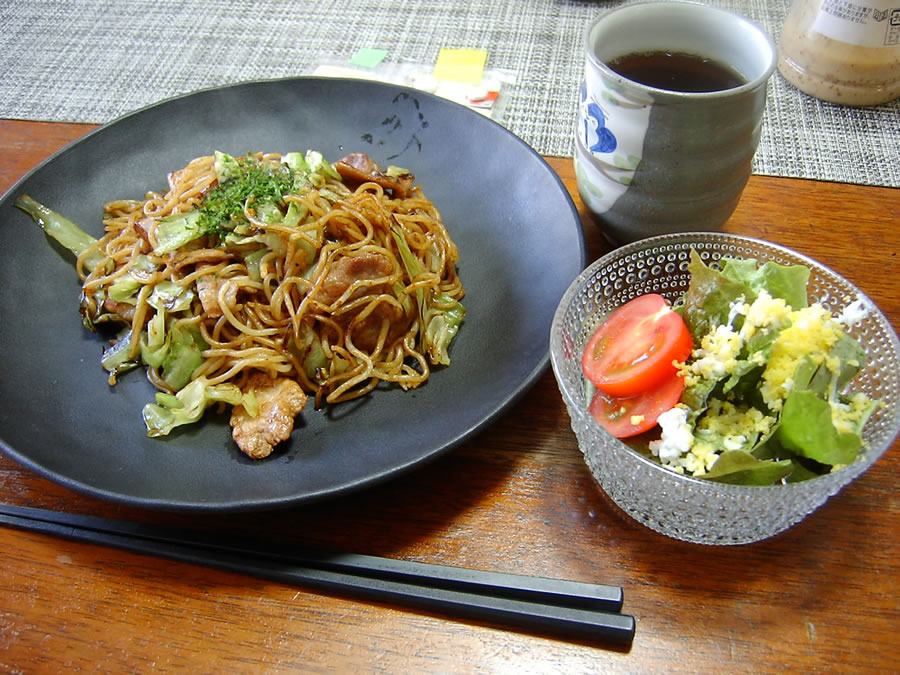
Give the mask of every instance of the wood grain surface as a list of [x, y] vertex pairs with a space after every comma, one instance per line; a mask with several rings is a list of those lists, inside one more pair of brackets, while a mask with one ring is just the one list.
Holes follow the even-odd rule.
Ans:
[[[886, 672], [900, 669], [897, 634], [900, 623], [900, 512], [897, 489], [900, 446], [897, 442], [873, 468], [797, 526], [768, 541], [741, 547], [702, 547], [667, 539], [620, 515], [598, 489], [582, 461], [551, 371], [519, 403], [480, 436], [413, 473], [344, 498], [272, 513], [191, 516], [137, 510], [88, 498], [41, 478], [4, 456], [0, 458], [0, 500], [11, 503], [239, 533], [247, 531], [276, 542], [300, 541], [336, 549], [429, 562], [619, 585], [626, 591], [624, 611], [637, 617], [637, 633], [631, 649], [523, 632], [354, 599], [0, 527], [0, 670], [11, 672], [121, 671], [262, 672], [647, 672]], [[828, 265], [860, 286], [898, 326], [900, 192], [890, 189], [754, 176], [726, 229], [790, 246]], [[0, 192], [4, 192], [30, 169], [92, 126], [0, 120]], [[591, 261], [609, 249], [578, 198], [570, 159], [549, 158], [582, 212]], [[15, 317], [2, 317], [1, 330], [14, 330]]]

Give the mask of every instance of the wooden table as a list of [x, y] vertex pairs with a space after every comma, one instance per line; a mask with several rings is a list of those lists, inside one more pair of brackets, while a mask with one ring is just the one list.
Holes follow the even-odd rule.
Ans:
[[[630, 650], [511, 631], [502, 627], [311, 592], [305, 589], [0, 527], [0, 671], [47, 672], [81, 668], [118, 671], [277, 672], [288, 670], [418, 672], [528, 672], [817, 671], [824, 670], [885, 671], [900, 668], [897, 634], [900, 627], [900, 502], [896, 485], [900, 443], [896, 443], [872, 469], [801, 524], [766, 542], [740, 547], [702, 547], [670, 540], [618, 515], [601, 494], [582, 461], [552, 374], [549, 369], [529, 394], [482, 435], [412, 474], [345, 498], [270, 514], [193, 517], [203, 522], [276, 539], [290, 538], [336, 549], [498, 571], [521, 572], [624, 586], [626, 612], [636, 616], [638, 633]], [[726, 229], [794, 247], [835, 269], [865, 290], [897, 326], [900, 321], [899, 235], [900, 194], [898, 190], [754, 176]], [[7, 502], [146, 521], [186, 524], [186, 516], [134, 510], [77, 495], [37, 476], [4, 457], [0, 459], [0, 499]], [[46, 156], [92, 128], [81, 125], [0, 121], [0, 193]], [[578, 198], [570, 159], [550, 158], [584, 216], [591, 261], [609, 249]]]

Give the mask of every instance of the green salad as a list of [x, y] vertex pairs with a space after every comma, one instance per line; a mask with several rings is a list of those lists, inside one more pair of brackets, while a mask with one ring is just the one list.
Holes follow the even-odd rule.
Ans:
[[806, 266], [784, 266], [770, 261], [760, 265], [753, 259], [722, 259], [721, 271], [708, 267], [693, 250], [689, 266], [691, 278], [688, 290], [672, 309], [682, 317], [694, 341], [690, 358], [675, 366], [685, 385], [678, 404], [658, 417], [661, 439], [649, 442], [648, 452], [664, 466], [689, 475], [732, 484], [759, 485], [801, 481], [842, 468], [857, 459], [863, 445], [861, 430], [879, 402], [852, 390], [852, 379], [865, 366], [866, 352], [846, 331], [865, 315], [860, 298], [853, 301], [837, 316], [819, 303], [809, 303], [807, 289], [809, 270]]

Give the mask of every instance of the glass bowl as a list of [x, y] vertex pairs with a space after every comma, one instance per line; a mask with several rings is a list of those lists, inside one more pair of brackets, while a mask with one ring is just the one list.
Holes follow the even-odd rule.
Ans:
[[[888, 449], [900, 430], [900, 343], [889, 321], [857, 287], [824, 266], [792, 250], [759, 240], [727, 234], [703, 232], [666, 235], [650, 238], [619, 248], [594, 262], [570, 285], [555, 313], [550, 336], [551, 364], [585, 460], [600, 487], [622, 511], [646, 526], [665, 535], [692, 543], [726, 545], [745, 544], [768, 538], [799, 522], [866, 470]], [[689, 279], [687, 268], [690, 250], [694, 248], [707, 265], [718, 268], [721, 257], [743, 258], [805, 265], [811, 269], [808, 289], [811, 302], [819, 302], [835, 314], [858, 297], [867, 311], [867, 317], [848, 331], [867, 351], [868, 363], [852, 382], [852, 388], [884, 402], [872, 415], [863, 429], [864, 448], [856, 462], [838, 471], [802, 482], [769, 486], [739, 486], [708, 481], [679, 474], [636, 452], [604, 430], [588, 412], [581, 358], [585, 344], [603, 317], [629, 300], [653, 291], [674, 302], [686, 291]]]

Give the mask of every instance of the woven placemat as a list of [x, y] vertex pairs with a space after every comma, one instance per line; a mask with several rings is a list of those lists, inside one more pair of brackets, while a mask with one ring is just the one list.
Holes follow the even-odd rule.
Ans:
[[[55, 0], [0, 0], [0, 116], [16, 119], [102, 123], [160, 100], [200, 89], [244, 81], [310, 74], [322, 61], [347, 61], [362, 48], [385, 49], [387, 63], [434, 64], [442, 47], [487, 49], [487, 68], [515, 74], [516, 84], [506, 85], [506, 101], [499, 121], [543, 155], [572, 156], [572, 133], [582, 69], [582, 34], [587, 23], [600, 12], [623, 3], [551, 0], [474, 0], [470, 2], [403, 0]], [[865, 108], [850, 108], [824, 103], [800, 93], [776, 74], [772, 80], [763, 132], [754, 168], [758, 174], [900, 187], [900, 102]], [[777, 40], [789, 0], [708, 0], [753, 19]]]

